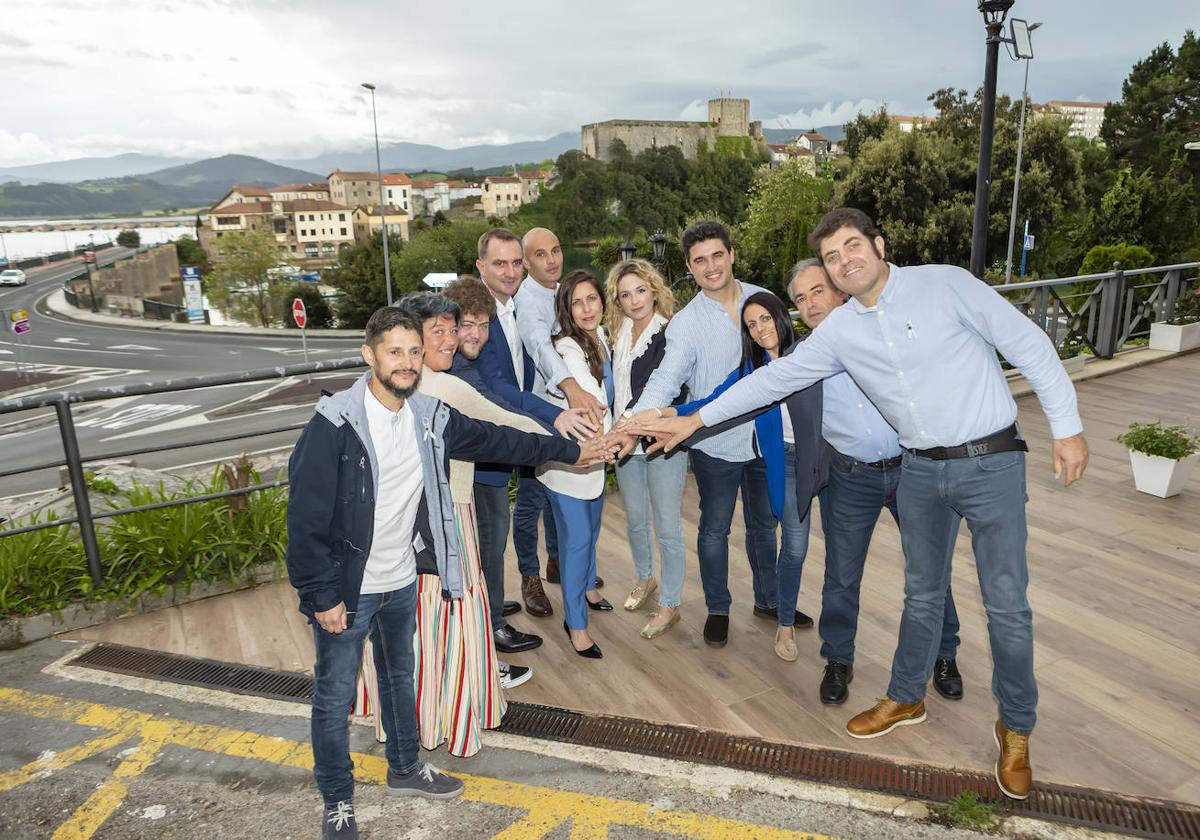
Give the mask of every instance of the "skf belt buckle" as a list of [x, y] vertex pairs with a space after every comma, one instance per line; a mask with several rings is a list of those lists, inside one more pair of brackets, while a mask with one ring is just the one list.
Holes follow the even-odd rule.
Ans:
[[987, 442], [981, 442], [979, 443], [968, 443], [966, 447], [970, 456], [973, 457], [977, 457], [988, 453], [992, 446]]

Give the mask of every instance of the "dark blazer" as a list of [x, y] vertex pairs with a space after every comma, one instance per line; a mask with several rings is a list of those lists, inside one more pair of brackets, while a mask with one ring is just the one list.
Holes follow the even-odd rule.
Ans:
[[[631, 365], [631, 399], [627, 405], [618, 407], [614, 405], [614, 415], [618, 415], [638, 401], [651, 375], [661, 364], [665, 355], [666, 345], [666, 325], [651, 338], [650, 342], [641, 355], [634, 359]], [[687, 388], [685, 384], [671, 405], [682, 404], [687, 398]]]
[[[490, 319], [489, 339], [484, 345], [474, 366], [487, 390], [499, 395], [504, 403], [552, 428], [562, 410], [533, 394], [532, 389], [536, 374], [534, 362], [522, 345], [521, 356], [523, 363], [523, 386], [519, 386], [506, 335], [498, 317], [494, 316]], [[503, 486], [507, 484], [514, 468], [511, 463], [482, 463], [476, 465], [475, 482], [492, 486]]]

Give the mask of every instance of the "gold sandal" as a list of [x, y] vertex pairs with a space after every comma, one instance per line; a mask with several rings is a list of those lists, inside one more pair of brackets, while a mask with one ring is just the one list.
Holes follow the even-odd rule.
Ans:
[[641, 608], [658, 589], [658, 584], [655, 578], [651, 578], [646, 581], [640, 583], [633, 589], [623, 605], [624, 609], [628, 611], [635, 611]]
[[639, 633], [644, 638], [650, 640], [662, 635], [680, 621], [680, 614], [678, 609], [674, 608], [670, 619], [664, 624], [653, 624], [653, 618], [657, 616], [656, 612], [652, 617], [652, 621], [645, 626]]

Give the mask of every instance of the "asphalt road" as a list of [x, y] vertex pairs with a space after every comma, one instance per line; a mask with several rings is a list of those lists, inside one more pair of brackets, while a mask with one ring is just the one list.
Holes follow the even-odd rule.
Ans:
[[[40, 375], [57, 377], [42, 383], [38, 389], [89, 388], [267, 368], [304, 361], [299, 332], [281, 330], [278, 337], [185, 333], [75, 321], [49, 312], [44, 300], [80, 267], [74, 262], [31, 273], [27, 286], [0, 290], [0, 309], [26, 308], [29, 312], [28, 355]], [[163, 452], [131, 457], [139, 467], [164, 468], [232, 457], [243, 451], [255, 452], [291, 445], [299, 432], [292, 431], [197, 447], [175, 448], [180, 444], [209, 437], [275, 430], [307, 420], [320, 387], [338, 388], [353, 374], [340, 374], [304, 389], [289, 382], [263, 382], [106, 400], [72, 407], [82, 452], [87, 457], [151, 446], [173, 447]], [[0, 472], [43, 464], [63, 458], [63, 447], [52, 409], [43, 409], [0, 415]], [[55, 468], [0, 478], [0, 498], [21, 495], [60, 486], [59, 471]], [[309, 357], [312, 361], [337, 359], [357, 355], [359, 342], [349, 338], [309, 338]], [[0, 367], [10, 368], [18, 351], [15, 335], [0, 332]], [[111, 249], [97, 255], [103, 265], [132, 252], [127, 249]], [[26, 391], [6, 391], [4, 398], [19, 396]]]

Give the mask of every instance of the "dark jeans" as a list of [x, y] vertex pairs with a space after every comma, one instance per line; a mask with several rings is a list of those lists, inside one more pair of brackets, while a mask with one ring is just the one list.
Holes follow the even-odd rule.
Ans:
[[513, 542], [520, 573], [524, 576], [534, 577], [540, 575], [541, 567], [537, 552], [538, 534], [538, 518], [542, 519], [548, 557], [559, 558], [559, 552], [556, 526], [546, 489], [536, 477], [533, 468], [523, 467], [519, 472], [517, 495], [512, 513]]
[[[872, 534], [882, 509], [886, 508], [900, 525], [901, 520], [897, 505], [897, 491], [901, 484], [901, 468], [881, 469], [871, 467], [833, 449], [831, 453], [828, 484], [819, 493], [822, 525], [826, 543], [826, 565], [819, 630], [822, 641], [821, 656], [827, 660], [853, 664], [860, 599], [860, 589]], [[959, 622], [947, 577], [940, 629], [938, 656], [953, 659], [959, 642]], [[909, 519], [904, 519], [901, 532], [909, 526]]]
[[473, 487], [476, 510], [481, 564], [489, 599], [490, 617], [493, 631], [507, 624], [502, 614], [504, 598], [504, 554], [509, 534], [509, 499], [507, 486], [492, 486], [476, 482]]
[[922, 698], [934, 661], [956, 537], [963, 517], [969, 526], [977, 574], [988, 623], [988, 634], [993, 663], [992, 687], [1002, 721], [1009, 730], [1026, 734], [1034, 729], [1038, 696], [1033, 663], [1032, 613], [1027, 598], [1025, 453], [1003, 452], [967, 458], [937, 461], [905, 453], [898, 501], [905, 558], [905, 603], [887, 696], [899, 703], [912, 703]]
[[771, 510], [767, 484], [765, 463], [761, 457], [745, 462], [730, 462], [715, 458], [693, 448], [690, 453], [693, 472], [700, 497], [700, 518], [697, 542], [697, 550], [706, 604], [709, 614], [728, 615], [732, 599], [728, 587], [728, 538], [738, 491], [742, 493], [743, 515], [746, 528], [746, 551], [751, 570], [755, 606], [774, 610], [778, 606], [775, 537], [777, 522]]
[[416, 584], [383, 594], [364, 594], [359, 597], [357, 614], [351, 614], [352, 623], [343, 633], [334, 635], [313, 624], [315, 655], [311, 726], [315, 780], [326, 803], [353, 800], [353, 764], [349, 754], [348, 716], [353, 705], [364, 640], [370, 633], [378, 678], [379, 716], [387, 737], [385, 751], [389, 767], [394, 773], [407, 774], [417, 767], [419, 738], [414, 687], [414, 636], [416, 621]]

